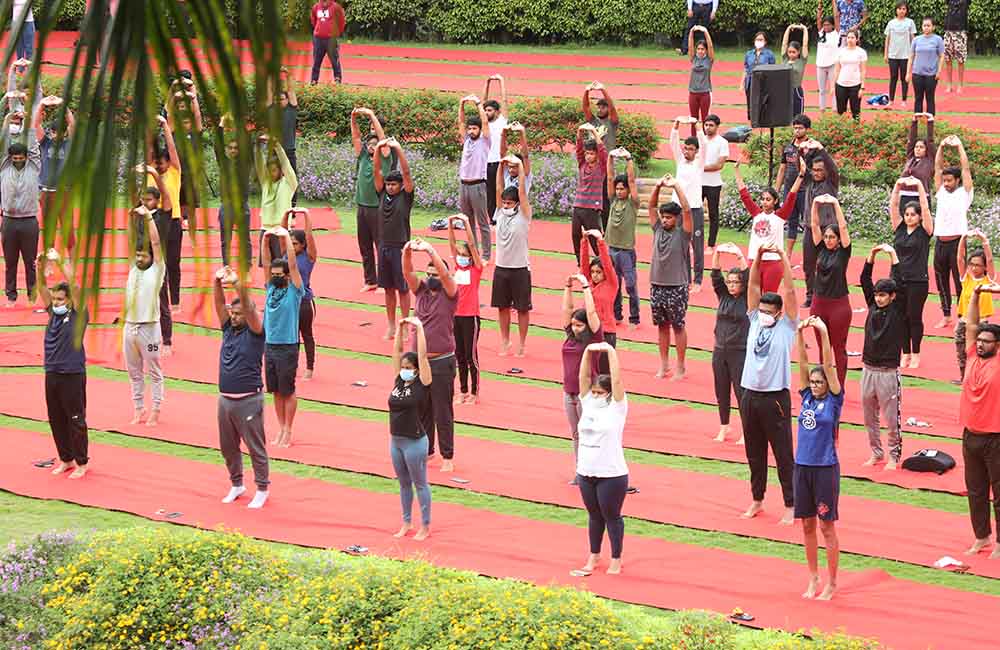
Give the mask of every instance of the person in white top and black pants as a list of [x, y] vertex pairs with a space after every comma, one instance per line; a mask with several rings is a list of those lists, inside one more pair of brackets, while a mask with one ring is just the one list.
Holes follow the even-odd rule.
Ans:
[[[605, 342], [589, 344], [582, 359], [579, 372], [582, 413], [578, 424], [579, 446], [577, 462], [577, 479], [583, 500], [589, 515], [589, 532], [590, 554], [585, 566], [570, 573], [575, 576], [588, 576], [595, 570], [600, 560], [603, 537], [606, 529], [611, 547], [611, 560], [607, 570], [608, 574], [620, 574], [624, 531], [624, 522], [621, 511], [629, 485], [628, 467], [625, 460], [622, 441], [628, 406], [616, 350]], [[593, 352], [607, 354], [610, 375], [600, 374], [592, 382], [591, 357]], [[583, 394], [584, 386], [589, 386], [588, 392]]]
[[[945, 138], [938, 148], [935, 159], [936, 210], [933, 231], [936, 238], [933, 265], [943, 316], [936, 328], [945, 328], [952, 324], [951, 309], [952, 297], [949, 279], [954, 282], [956, 304], [961, 297], [961, 279], [958, 262], [959, 239], [968, 232], [968, 211], [973, 200], [973, 182], [968, 157], [959, 136], [952, 135]], [[944, 167], [944, 149], [949, 146], [956, 147], [960, 158], [960, 167]]]

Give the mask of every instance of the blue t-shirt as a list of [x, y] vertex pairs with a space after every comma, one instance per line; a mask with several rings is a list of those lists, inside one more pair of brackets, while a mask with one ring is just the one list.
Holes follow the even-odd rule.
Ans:
[[742, 388], [762, 392], [770, 392], [788, 389], [791, 385], [790, 349], [796, 334], [798, 322], [787, 315], [783, 315], [772, 327], [763, 327], [759, 318], [759, 309], [748, 313], [750, 323], [744, 367], [741, 382]]
[[40, 161], [39, 187], [47, 189], [55, 189], [58, 183], [58, 179], [62, 171], [68, 153], [70, 142], [68, 138], [64, 139], [57, 148], [55, 140], [45, 135], [39, 143]]
[[913, 57], [912, 74], [930, 76], [938, 74], [940, 57], [944, 50], [944, 43], [942, 37], [936, 34], [928, 35], [921, 34], [915, 38], [912, 43]]
[[744, 83], [745, 88], [750, 88], [752, 80], [752, 72], [757, 65], [772, 65], [776, 63], [776, 59], [774, 54], [769, 48], [765, 47], [760, 51], [759, 56], [755, 49], [751, 49], [745, 53], [744, 62], [744, 68], [746, 75]]
[[797, 447], [795, 458], [796, 464], [810, 466], [832, 466], [839, 463], [835, 444], [835, 437], [844, 401], [844, 392], [842, 388], [839, 394], [828, 393], [826, 397], [818, 400], [813, 396], [810, 388], [805, 388], [800, 391], [802, 403], [798, 419]]
[[263, 385], [261, 376], [265, 339], [264, 334], [256, 334], [247, 326], [237, 329], [232, 326], [231, 321], [227, 319], [223, 326], [223, 342], [220, 348], [219, 369], [219, 392], [230, 394], [239, 394], [259, 392]]
[[289, 284], [283, 288], [276, 288], [272, 283], [268, 283], [264, 315], [264, 327], [267, 344], [299, 344], [299, 313], [301, 303], [305, 290], [293, 284], [289, 277]]
[[315, 265], [315, 261], [311, 260], [307, 252], [303, 250], [302, 252], [296, 255], [296, 261], [302, 280], [304, 291], [303, 299], [312, 301], [313, 297], [313, 293], [311, 289], [311, 274]]

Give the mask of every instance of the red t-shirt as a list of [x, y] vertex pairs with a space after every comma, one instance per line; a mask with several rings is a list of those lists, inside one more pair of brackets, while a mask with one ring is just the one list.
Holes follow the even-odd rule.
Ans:
[[467, 267], [455, 267], [454, 279], [458, 287], [458, 301], [454, 316], [480, 316], [479, 288], [483, 271], [482, 267], [477, 268], [474, 264]]
[[963, 427], [979, 433], [1000, 433], [1000, 379], [1000, 354], [984, 359], [977, 356], [975, 340], [970, 338], [967, 345], [967, 354], [968, 358], [960, 401], [960, 422]]
[[[599, 258], [604, 272], [604, 280], [596, 284], [591, 284], [591, 288], [596, 310], [601, 322], [601, 327], [604, 332], [611, 333], [616, 333], [616, 322], [614, 318], [614, 303], [619, 287], [619, 279], [614, 269], [607, 244], [603, 239], [598, 241]], [[581, 268], [581, 273], [590, 280], [590, 246], [582, 245], [580, 250]]]
[[346, 23], [346, 17], [343, 9], [337, 2], [331, 2], [325, 6], [319, 2], [313, 6], [310, 19], [314, 29], [313, 34], [315, 38], [328, 39], [332, 37], [338, 37], [343, 33]]

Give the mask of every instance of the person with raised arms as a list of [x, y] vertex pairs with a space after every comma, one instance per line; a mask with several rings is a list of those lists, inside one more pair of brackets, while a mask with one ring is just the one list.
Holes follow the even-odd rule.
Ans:
[[[656, 378], [663, 378], [670, 374], [669, 354], [672, 330], [676, 340], [677, 367], [672, 380], [682, 380], [686, 373], [687, 333], [685, 327], [689, 296], [690, 267], [688, 253], [692, 228], [691, 212], [683, 189], [677, 180], [668, 175], [657, 181], [649, 200], [648, 216], [653, 235], [650, 277], [651, 287], [650, 295], [652, 322], [658, 329], [658, 348], [660, 363]], [[660, 206], [659, 195], [662, 187], [672, 188], [679, 202], [672, 201]], [[680, 228], [677, 223], [679, 217], [681, 221]]]
[[[311, 287], [311, 275], [318, 258], [317, 245], [313, 232], [312, 221], [308, 209], [294, 208], [287, 212], [282, 221], [282, 227], [288, 228], [289, 218], [294, 214], [302, 215], [304, 229], [291, 230], [293, 248], [291, 250], [303, 282], [304, 294], [300, 305], [299, 330], [306, 358], [306, 369], [302, 380], [312, 380], [315, 368], [316, 346], [313, 325], [316, 314], [316, 306], [313, 291]], [[284, 254], [289, 257], [288, 250]]]
[[[605, 86], [600, 82], [595, 81], [585, 89], [582, 106], [585, 122], [595, 127], [594, 133], [602, 142], [606, 151], [611, 151], [617, 147], [617, 137], [620, 121], [613, 99]], [[601, 225], [602, 229], [606, 231], [610, 204], [610, 195], [606, 193], [606, 188], [602, 188]], [[596, 100], [597, 111], [595, 116], [591, 103], [591, 96], [595, 93], [600, 93], [601, 97]]]
[[[532, 306], [529, 237], [533, 211], [527, 192], [527, 175], [521, 167], [521, 160], [510, 156], [502, 160], [496, 186], [498, 209], [496, 214], [497, 252], [490, 305], [498, 310], [498, 321], [501, 339], [498, 354], [506, 357], [511, 347], [510, 331], [512, 310], [517, 312], [519, 343], [516, 354], [519, 358], [525, 355]], [[517, 173], [517, 186], [502, 189], [504, 175], [514, 168], [520, 169]]]
[[411, 238], [411, 214], [414, 197], [414, 185], [407, 158], [401, 146], [394, 138], [379, 140], [374, 149], [382, 152], [386, 146], [394, 152], [399, 162], [399, 170], [394, 170], [383, 176], [382, 165], [374, 165], [373, 180], [375, 190], [379, 197], [379, 205], [377, 281], [379, 287], [383, 289], [387, 321], [385, 339], [390, 340], [397, 332], [396, 308], [398, 302], [400, 318], [409, 316], [410, 304], [409, 286], [403, 273], [402, 262], [403, 247]]
[[[596, 128], [590, 123], [583, 123], [577, 128], [575, 153], [578, 170], [576, 189], [572, 208], [571, 235], [575, 255], [578, 265], [580, 260], [580, 248], [584, 230], [603, 229], [602, 216], [602, 197], [605, 192], [608, 152]], [[596, 254], [596, 241], [588, 239], [592, 251]]]
[[[731, 394], [735, 393], [737, 406], [741, 403], [742, 393], [741, 379], [745, 360], [749, 322], [747, 315], [747, 299], [748, 265], [740, 247], [731, 243], [724, 243], [713, 252], [711, 276], [712, 284], [719, 303], [716, 314], [712, 360], [715, 394], [718, 406], [720, 429], [714, 441], [724, 442], [730, 433], [731, 405]], [[720, 264], [720, 258], [723, 253], [737, 257], [738, 265], [727, 270], [724, 277]], [[743, 443], [742, 435], [736, 444]]]
[[[961, 279], [958, 263], [958, 247], [960, 238], [968, 232], [968, 212], [974, 197], [973, 179], [967, 153], [958, 136], [952, 135], [945, 138], [937, 150], [935, 162], [936, 211], [934, 219], [934, 234], [936, 238], [934, 253], [934, 272], [939, 293], [943, 318], [935, 327], [939, 329], [950, 326], [952, 322], [951, 312], [952, 296], [950, 282], [954, 284], [956, 303], [961, 296]], [[944, 166], [944, 151], [947, 146], [956, 148], [960, 159], [960, 167]]]
[[[380, 216], [379, 212], [380, 198], [374, 184], [374, 161], [378, 160], [384, 178], [396, 165], [395, 153], [388, 147], [376, 148], [377, 143], [386, 138], [381, 122], [371, 109], [364, 107], [355, 107], [351, 113], [351, 134], [353, 150], [356, 157], [355, 170], [356, 177], [355, 191], [357, 238], [362, 260], [364, 280], [361, 292], [377, 290], [376, 262], [379, 245]], [[371, 129], [363, 143], [358, 123], [358, 116], [366, 116], [370, 121]]]
[[[964, 377], [967, 363], [966, 344], [966, 321], [965, 316], [975, 286], [992, 283], [996, 279], [991, 248], [987, 235], [978, 229], [973, 229], [961, 238], [958, 253], [959, 270], [962, 277], [962, 290], [957, 309], [958, 320], [954, 338], [961, 381]], [[980, 293], [979, 313], [981, 322], [985, 322], [994, 312], [992, 293]], [[978, 238], [982, 250], [974, 250], [971, 254], [967, 254], [967, 242]]]
[[[500, 160], [505, 154], [502, 150], [501, 142], [505, 131], [508, 125], [508, 102], [505, 81], [501, 75], [495, 73], [486, 80], [483, 98], [483, 110], [487, 118], [486, 126], [489, 132], [489, 151], [487, 159], [486, 193], [487, 203], [487, 214], [495, 223], [495, 214], [498, 203], [492, 189], [496, 185], [497, 175], [500, 168]], [[490, 86], [496, 83], [499, 87], [499, 100], [490, 98]]]
[[[899, 295], [905, 315], [905, 334], [903, 340], [900, 368], [919, 367], [922, 341], [924, 334], [923, 311], [929, 292], [928, 259], [930, 252], [930, 240], [934, 233], [934, 220], [930, 210], [928, 197], [921, 180], [914, 177], [905, 177], [897, 180], [890, 198], [890, 220], [894, 232], [893, 247], [899, 257], [899, 277], [903, 284]], [[908, 187], [918, 191], [919, 201], [908, 201], [900, 214], [900, 206], [903, 189]]]
[[[483, 270], [483, 263], [478, 249], [470, 232], [471, 226], [467, 217], [461, 213], [448, 218], [448, 233], [450, 249], [456, 268], [453, 278], [458, 288], [458, 298], [454, 319], [455, 350], [460, 386], [460, 396], [455, 399], [455, 404], [475, 404], [479, 402], [479, 375], [478, 342], [481, 329], [479, 291]], [[456, 242], [455, 225], [461, 225], [465, 233], [466, 241]]]
[[[669, 138], [671, 149], [676, 165], [675, 178], [689, 203], [692, 226], [690, 234], [691, 238], [691, 248], [689, 254], [693, 253], [693, 258], [689, 270], [690, 293], [697, 293], [701, 292], [704, 269], [704, 220], [702, 192], [706, 150], [701, 146], [705, 136], [697, 128], [697, 121], [693, 118], [686, 118], [682, 116], [675, 119]], [[685, 120], [691, 125], [692, 134], [681, 143], [678, 132], [679, 123]], [[675, 203], [679, 203], [677, 191], [672, 198]]]
[[[482, 101], [473, 94], [459, 100], [458, 115], [458, 134], [463, 144], [458, 173], [460, 184], [459, 203], [460, 211], [467, 216], [474, 227], [472, 232], [480, 247], [482, 259], [488, 263], [492, 255], [491, 230], [491, 220], [493, 216], [488, 211], [488, 202], [487, 195], [492, 189], [487, 182], [489, 153], [491, 149], [491, 132], [488, 126], [488, 118]], [[466, 117], [465, 103], [474, 103], [478, 114]]]
[[[604, 332], [604, 341], [616, 348], [617, 334], [616, 322], [614, 318], [614, 300], [619, 291], [619, 280], [617, 275], [614, 271], [607, 244], [602, 233], [598, 230], [585, 232], [597, 241], [599, 254], [598, 259], [591, 260], [588, 247], [581, 247], [581, 260], [580, 273], [589, 280], [595, 304]], [[607, 356], [601, 356], [598, 365], [598, 372], [605, 374], [609, 373]]]
[[[605, 236], [615, 273], [619, 280], [619, 286], [614, 301], [614, 318], [617, 324], [624, 320], [622, 290], [623, 285], [629, 299], [629, 329], [634, 330], [640, 322], [640, 302], [637, 286], [637, 262], [635, 244], [637, 217], [640, 202], [633, 161], [630, 153], [623, 148], [609, 151], [607, 177], [609, 195], [613, 197], [609, 210], [609, 218]], [[625, 174], [615, 175], [614, 165], [616, 158], [623, 158], [627, 161]]]
[[[582, 359], [591, 343], [603, 341], [602, 323], [597, 312], [588, 278], [576, 273], [567, 277], [562, 304], [564, 330], [566, 335], [562, 348], [564, 407], [570, 429], [575, 463], [578, 456], [578, 425], [582, 414], [581, 389], [591, 381], [596, 373], [596, 362], [588, 366], [593, 371], [584, 383], [580, 384], [580, 372]], [[572, 294], [574, 281], [580, 284], [584, 299], [584, 309], [575, 308]], [[575, 474], [569, 485], [578, 485], [578, 479]]]
[[[849, 300], [847, 274], [851, 253], [851, 239], [842, 207], [836, 198], [828, 195], [821, 195], [814, 200], [811, 221], [811, 235], [815, 246], [819, 249], [814, 287], [814, 298], [810, 308], [810, 314], [819, 317], [825, 323], [832, 350], [836, 356], [835, 361], [839, 380], [843, 386], [846, 379], [847, 367], [847, 339], [853, 312]], [[831, 204], [836, 214], [837, 223], [820, 227], [819, 208], [820, 204]]]

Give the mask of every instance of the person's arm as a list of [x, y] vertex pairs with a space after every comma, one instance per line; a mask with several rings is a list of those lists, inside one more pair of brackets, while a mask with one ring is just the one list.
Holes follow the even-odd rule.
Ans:
[[748, 313], [752, 312], [759, 307], [761, 296], [761, 279], [760, 262], [763, 257], [763, 246], [756, 256], [752, 261], [748, 280], [747, 291], [747, 297]]
[[608, 116], [612, 124], [618, 125], [620, 121], [615, 105], [614, 101], [607, 88], [602, 85], [601, 84], [600, 89], [608, 105], [609, 112]]
[[41, 281], [36, 284], [39, 299], [40, 299], [44, 308], [48, 309], [52, 304], [51, 295], [45, 277], [45, 273], [48, 260], [46, 251], [41, 251], [36, 258], [36, 264], [38, 273], [41, 277]]
[[[495, 178], [495, 185], [493, 189], [495, 196], [495, 205], [499, 208], [502, 204], [502, 193], [505, 188], [505, 173], [506, 169], [511, 163], [502, 157]], [[491, 218], [495, 215], [489, 215]], [[490, 191], [489, 187], [486, 191]]]
[[[396, 153], [401, 175], [403, 176], [403, 190], [411, 195], [414, 190], [414, 184], [409, 164], [404, 151], [400, 143], [391, 137], [389, 141], [390, 146]], [[381, 165], [375, 165], [378, 167]]]
[[803, 61], [808, 61], [809, 45], [809, 35], [807, 27], [801, 24], [799, 26], [803, 34], [802, 41], [801, 43], [802, 47], [800, 54]]
[[835, 82], [839, 79], [840, 72], [841, 68], [841, 64], [839, 58], [839, 53], [838, 58], [836, 62], [834, 67], [833, 78]]
[[213, 285], [213, 303], [220, 327], [224, 325], [229, 318], [226, 299], [224, 289], [222, 283], [222, 276], [228, 273], [228, 267], [222, 267], [215, 275]]
[[841, 247], [845, 249], [851, 246], [851, 239], [845, 214], [841, 205], [838, 199], [835, 196], [832, 201], [835, 211], [839, 233], [840, 243]]
[[616, 349], [608, 343], [604, 343], [601, 350], [607, 354], [612, 386], [612, 397], [614, 401], [619, 402], [625, 399], [625, 389]]
[[457, 244], [455, 234], [454, 221], [458, 219], [458, 215], [454, 215], [447, 218], [447, 227], [449, 246], [450, 253], [453, 259], [458, 256]]
[[883, 59], [884, 63], [888, 64], [889, 56], [888, 58], [888, 53], [890, 38], [890, 32], [888, 24], [887, 24], [885, 29], [885, 33], [883, 47]]
[[258, 335], [263, 334], [263, 323], [249, 292], [249, 285], [246, 278], [238, 278], [234, 285], [240, 298], [243, 316], [250, 331]]
[[[783, 266], [783, 276], [782, 285], [785, 291], [784, 300], [784, 308], [786, 316], [794, 320], [798, 319], [798, 312], [799, 306], [798, 299], [793, 280], [791, 265], [783, 247], [779, 246], [772, 251], [776, 253], [780, 256]], [[763, 257], [763, 255], [758, 255], [758, 258]]]
[[861, 61], [860, 66], [860, 77], [861, 81], [860, 88], [863, 92], [865, 85], [866, 74], [867, 68], [867, 57]]
[[926, 129], [927, 133], [925, 141], [926, 143], [927, 151], [926, 155], [933, 155], [936, 151], [934, 139], [934, 122], [935, 124], [934, 116], [930, 114], [925, 114], [926, 120]]
[[759, 207], [753, 200], [746, 186], [741, 173], [739, 161], [734, 167], [734, 175], [741, 200], [751, 217], [755, 216], [761, 211]]
[[[613, 261], [611, 259], [608, 245], [602, 234], [596, 237], [598, 245], [598, 252], [605, 278], [605, 282], [610, 282], [615, 289], [616, 294], [619, 287], [619, 279], [617, 274], [614, 269]], [[581, 247], [581, 250], [586, 247]]]
[[518, 190], [520, 210], [523, 217], [530, 222], [533, 212], [533, 210], [528, 196], [526, 174], [525, 170], [522, 168], [518, 176]]
[[360, 155], [362, 146], [359, 127], [357, 123], [357, 116], [359, 112], [359, 108], [355, 108], [351, 111], [350, 118], [351, 139], [355, 157], [356, 156]]
[[967, 192], [971, 195], [973, 191], [973, 179], [967, 153], [961, 140], [956, 135], [958, 153], [959, 152], [962, 177], [962, 183]]
[[401, 368], [401, 359], [403, 352], [403, 327], [407, 318], [403, 318], [397, 321], [393, 345], [392, 359], [394, 375], [398, 376]]
[[811, 207], [810, 222], [810, 232], [815, 246], [818, 246], [822, 243], [823, 235], [820, 225], [819, 207], [822, 201], [814, 200]]
[[465, 141], [466, 135], [466, 119], [464, 106], [466, 101], [470, 101], [468, 96], [459, 100], [457, 128], [460, 143]]
[[[862, 17], [856, 29], [860, 32], [867, 21], [869, 16], [867, 9], [862, 9]], [[840, 391], [835, 391], [838, 392]]]
[[866, 305], [870, 306], [874, 304], [874, 286], [872, 278], [875, 257], [878, 252], [882, 250], [882, 245], [877, 245], [872, 248], [867, 257], [860, 276], [859, 282], [865, 299]]
[[283, 147], [279, 145], [274, 148], [275, 152], [283, 174], [283, 179], [289, 184], [291, 193], [294, 194], [298, 186], [298, 181], [296, 173], [291, 165]]
[[161, 175], [157, 172], [155, 167], [151, 165], [146, 165], [146, 174], [152, 177], [160, 195], [160, 208], [166, 212], [172, 212], [173, 208], [172, 199], [167, 189], [164, 181]]
[[588, 326], [592, 332], [596, 332], [601, 326], [601, 322], [596, 307], [589, 281], [585, 276], [581, 276], [580, 280], [583, 290], [584, 301], [587, 318]]
[[813, 317], [809, 317], [799, 323], [797, 330], [798, 368], [799, 378], [799, 386], [801, 390], [810, 388], [810, 366], [807, 351], [807, 345], [804, 336], [805, 330], [810, 327]]
[[579, 167], [583, 165], [585, 161], [584, 150], [584, 131], [592, 131], [591, 125], [589, 123], [585, 123], [578, 126], [576, 136], [575, 150], [577, 165]]
[[703, 32], [705, 36], [709, 59], [714, 62], [715, 57], [714, 44], [710, 33], [708, 29], [703, 27], [701, 31]]
[[921, 209], [922, 226], [929, 237], [933, 235], [934, 227], [934, 220], [931, 212], [929, 198], [922, 181], [917, 182], [919, 201]]
[[187, 91], [186, 93], [189, 99], [189, 105], [192, 113], [193, 127], [196, 133], [201, 133], [203, 130], [203, 122], [201, 109], [197, 93], [193, 91]]
[[572, 290], [573, 283], [579, 276], [574, 274], [569, 276], [566, 281], [565, 288], [563, 293], [562, 308], [563, 315], [562, 326], [564, 328], [568, 327], [571, 322], [574, 309]]
[[489, 121], [484, 109], [482, 101], [477, 101], [476, 104], [482, 126], [480, 134], [480, 138], [485, 140], [485, 142], [489, 143], [491, 139], [491, 135], [489, 127]]
[[[297, 264], [293, 257], [289, 262], [290, 282], [300, 289], [303, 287], [301, 275]], [[285, 250], [289, 252], [289, 254], [294, 250], [291, 233], [284, 229]]]
[[432, 371], [427, 354], [427, 348], [425, 331], [422, 322], [417, 317], [409, 317], [402, 320], [414, 325], [417, 342], [417, 349], [419, 376], [420, 382], [425, 386], [432, 384]]
[[317, 247], [314, 235], [312, 223], [309, 210], [304, 208], [295, 208], [294, 211], [303, 215], [304, 227], [306, 242], [306, 248], [307, 254], [311, 262], [315, 263], [318, 256]]
[[609, 200], [613, 201], [615, 197], [615, 174], [614, 157], [610, 155], [607, 157], [606, 172], [606, 190]]
[[839, 33], [841, 28], [840, 23], [840, 15], [837, 0], [833, 0], [833, 11], [834, 23], [835, 31]]
[[31, 122], [34, 126], [37, 141], [42, 141], [45, 134], [45, 130], [42, 122], [41, 115], [43, 108], [42, 102], [36, 102], [36, 103], [31, 113]]
[[994, 279], [993, 257], [989, 241], [985, 234], [980, 231], [979, 233], [986, 265], [986, 273], [989, 278]]
[[582, 98], [582, 110], [584, 115], [584, 119], [587, 123], [593, 118], [593, 114], [590, 99], [590, 93], [593, 86], [589, 85], [584, 90]]
[[902, 221], [900, 210], [900, 192], [904, 179], [900, 178], [896, 182], [893, 188], [890, 196], [889, 213], [892, 231], [893, 229], [894, 232]]
[[170, 157], [170, 166], [180, 171], [179, 158], [172, 129], [169, 121], [162, 116], [158, 116], [159, 123], [162, 127], [169, 157]]
[[787, 55], [787, 51], [789, 39], [790, 32], [794, 25], [788, 25], [784, 31], [781, 44], [781, 55], [783, 59]]
[[980, 300], [981, 294], [986, 285], [976, 284], [973, 288], [973, 294], [970, 299], [966, 309], [966, 345], [968, 350], [975, 349], [975, 342], [978, 336], [980, 316]]
[[673, 160], [676, 161], [682, 161], [684, 160], [680, 145], [678, 128], [680, 123], [679, 119], [675, 118], [674, 120], [669, 134], [668, 141]]
[[263, 186], [269, 182], [269, 178], [266, 166], [266, 156], [268, 136], [265, 134], [258, 137], [258, 142], [253, 151], [254, 164], [259, 183]]
[[501, 75], [498, 74], [493, 77], [499, 82], [500, 88], [500, 94], [501, 98], [500, 103], [500, 113], [506, 118], [508, 115], [508, 98], [506, 93], [505, 78]]
[[[590, 272], [590, 246], [581, 246], [580, 251], [580, 256], [579, 273], [585, 277], [590, 281], [592, 280]], [[584, 237], [594, 236], [595, 233], [600, 233], [599, 229], [595, 230], [586, 230], [582, 233]]]
[[690, 29], [688, 33], [688, 44], [689, 60], [692, 61], [696, 58], [695, 40], [694, 35], [698, 28], [699, 27], [695, 26]]
[[674, 178], [672, 188], [675, 193], [682, 210], [682, 228], [685, 233], [690, 236], [693, 229], [693, 220], [690, 209], [690, 206], [681, 186]]
[[918, 134], [918, 117], [915, 113], [912, 118], [908, 134], [906, 153], [906, 156], [909, 160], [914, 154], [914, 149]]
[[295, 108], [298, 108], [297, 94], [296, 94], [294, 81], [287, 76], [287, 71], [284, 81], [285, 81], [285, 90], [287, 94], [289, 105]]
[[947, 136], [942, 143], [942, 146], [938, 147], [935, 155], [934, 172], [934, 182], [936, 190], [940, 190], [942, 183], [942, 176], [944, 165], [944, 147], [948, 140]]
[[420, 285], [420, 281], [415, 272], [412, 259], [412, 252], [416, 243], [415, 240], [406, 243], [402, 250], [402, 271], [410, 291], [415, 294]]
[[813, 321], [813, 328], [820, 334], [823, 356], [822, 362], [824, 371], [827, 382], [829, 392], [834, 395], [840, 395], [841, 391], [841, 387], [835, 364], [835, 358], [833, 354], [828, 329], [825, 323], [817, 315], [809, 319]]
[[[384, 177], [383, 175], [381, 161], [376, 158], [373, 161], [373, 185], [377, 193], [381, 194], [384, 189]], [[380, 139], [376, 145], [376, 151], [375, 155], [378, 156], [383, 146], [387, 144], [388, 140], [386, 139]]]
[[454, 297], [457, 293], [458, 287], [444, 262], [434, 247], [429, 243], [423, 242], [422, 249], [428, 253], [431, 261], [438, 273], [439, 280], [441, 281], [442, 287], [448, 297]]
[[519, 134], [521, 150], [521, 155], [522, 171], [526, 176], [531, 174], [531, 170], [530, 155], [527, 137], [525, 128], [522, 124], [518, 124], [517, 130]]
[[659, 219], [658, 210], [660, 189], [664, 183], [664, 178], [660, 178], [655, 185], [650, 196], [647, 209], [650, 225], [654, 229]]
[[67, 107], [65, 111], [65, 115], [67, 135], [70, 138], [72, 138], [75, 132], [76, 123], [75, 116], [72, 110]]
[[818, 0], [817, 4], [816, 19], [816, 25], [817, 31], [819, 34], [822, 30], [823, 17], [823, 0]]
[[500, 144], [500, 151], [499, 151], [501, 159], [507, 156], [508, 150], [507, 133], [509, 130], [509, 125], [501, 129]]
[[959, 275], [960, 277], [964, 278], [967, 266], [966, 260], [967, 250], [967, 238], [970, 233], [966, 233], [961, 236], [959, 242], [957, 254], [957, 263]]
[[627, 160], [626, 171], [629, 183], [630, 199], [633, 205], [636, 209], [639, 207], [640, 201], [639, 192], [636, 181], [635, 169], [633, 161], [631, 157]]
[[784, 201], [780, 207], [775, 213], [781, 219], [787, 221], [795, 207], [797, 198], [797, 194], [805, 176], [806, 168], [805, 162], [800, 157], [799, 166], [799, 173], [793, 184], [789, 189]]
[[587, 346], [582, 354], [578, 372], [579, 389], [582, 396], [586, 387], [592, 386], [591, 361], [592, 354], [597, 351], [592, 351], [591, 345], [596, 347], [601, 344], [592, 344]]

